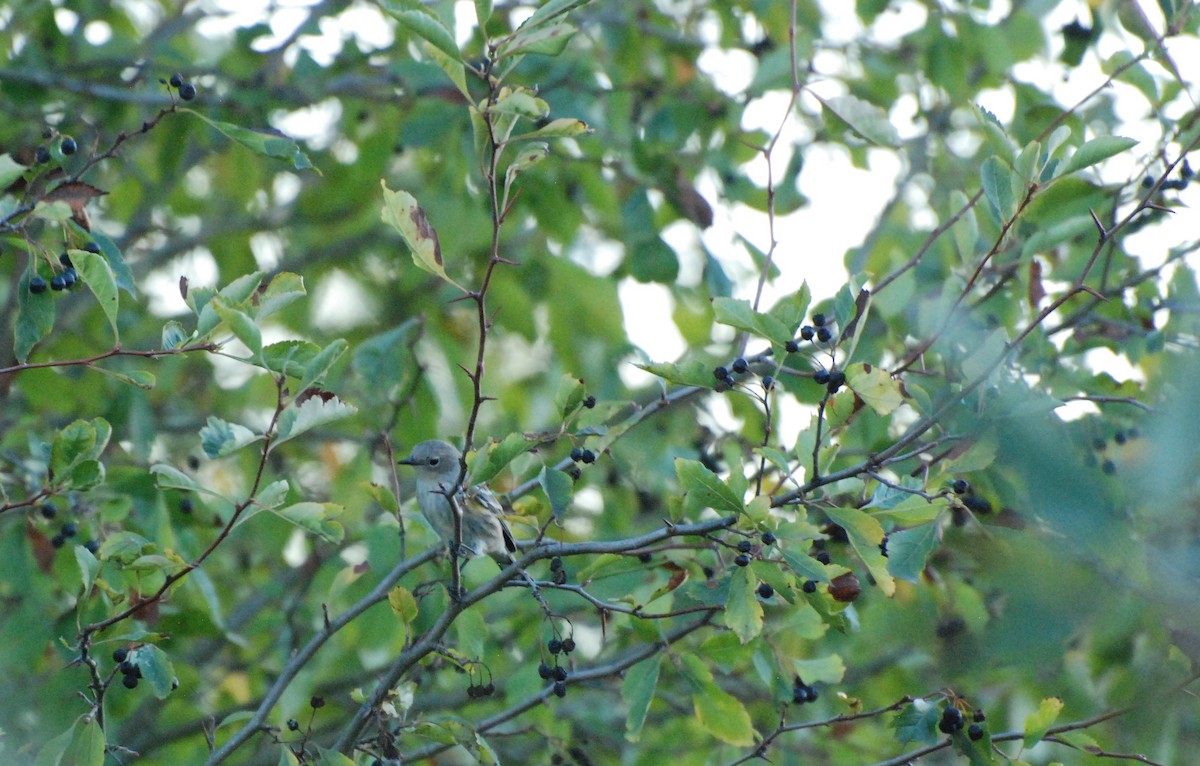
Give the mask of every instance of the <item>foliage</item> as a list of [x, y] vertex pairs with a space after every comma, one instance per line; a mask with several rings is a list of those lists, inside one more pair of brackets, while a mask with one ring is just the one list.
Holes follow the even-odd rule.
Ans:
[[[265, 19], [163, 3], [1, 5], [0, 311], [7, 336], [0, 363], [0, 676], [2, 760], [42, 764], [471, 762], [640, 763], [1081, 763], [1114, 756], [1167, 764], [1200, 746], [1194, 706], [1197, 556], [1195, 241], [1174, 241], [1153, 259], [1137, 245], [1185, 209], [1200, 121], [1169, 44], [1198, 33], [1192, 5], [1162, 0], [1151, 19], [1106, 5], [1053, 6], [858, 1], [850, 39], [827, 4], [796, 2], [473, 4], [384, 0], [376, 4], [322, 2]], [[806, 153], [821, 151], [864, 169], [900, 164], [889, 203], [843, 262], [849, 277], [836, 295], [817, 295], [783, 268], [811, 245], [781, 236], [786, 216], [811, 204], [800, 189]], [[465, 445], [471, 477], [506, 495], [517, 561], [453, 560], [418, 512], [395, 460], [428, 437]], [[680, 359], [652, 359], [640, 347], [642, 314], [621, 290], [652, 284], [689, 348]], [[1060, 96], [1056, 75], [1091, 85], [1080, 101]], [[744, 69], [749, 81], [727, 90], [723, 70]], [[749, 122], [766, 111], [777, 131]]]

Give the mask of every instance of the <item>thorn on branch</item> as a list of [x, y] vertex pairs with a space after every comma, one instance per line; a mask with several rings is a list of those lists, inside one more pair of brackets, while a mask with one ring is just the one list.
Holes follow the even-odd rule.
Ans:
[[1095, 225], [1099, 231], [1100, 237], [1100, 242], [1106, 241], [1109, 235], [1109, 233], [1102, 224], [1098, 217], [1090, 207], [1089, 212]]

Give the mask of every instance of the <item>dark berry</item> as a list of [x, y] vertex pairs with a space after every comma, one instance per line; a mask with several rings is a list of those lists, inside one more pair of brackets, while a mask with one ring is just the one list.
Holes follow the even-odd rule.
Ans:
[[489, 682], [489, 683], [480, 687], [481, 696], [487, 697], [488, 696], [492, 696], [495, 692], [495, 687], [493, 683]]
[[88, 252], [96, 254], [100, 254], [101, 250], [100, 246], [97, 242], [91, 241], [83, 245], [82, 249]]
[[552, 578], [552, 582], [556, 585], [562, 585], [566, 583], [567, 579], [567, 574], [565, 570], [560, 570], [553, 573]]
[[824, 326], [826, 323], [826, 316], [822, 313], [817, 313], [812, 316], [812, 321], [815, 326], [820, 327]]
[[804, 685], [794, 688], [792, 700], [794, 704], [801, 705], [807, 703], [807, 697]]
[[67, 268], [73, 268], [73, 265], [71, 261], [68, 253], [64, 252], [59, 255], [59, 260], [60, 264]]
[[888, 538], [886, 534], [882, 539], [879, 545], [879, 549], [884, 557], [888, 557]]
[[547, 645], [547, 648], [550, 654], [555, 655], [559, 654], [562, 650], [562, 641], [556, 638], [549, 641]]
[[467, 693], [469, 698], [474, 699], [482, 696], [482, 687], [477, 686], [473, 683], [467, 688]]
[[128, 650], [122, 647], [114, 650], [112, 654], [112, 659], [119, 664], [125, 662], [128, 656]]
[[319, 709], [325, 705], [325, 700], [320, 696], [312, 696], [310, 700], [310, 706], [314, 709]]
[[733, 373], [742, 374], [748, 371], [748, 364], [744, 358], [738, 357], [732, 364], [732, 369]]
[[952, 484], [952, 489], [955, 494], [962, 495], [966, 493], [970, 488], [969, 483], [964, 479], [956, 479]]
[[596, 404], [596, 399], [593, 395], [588, 395], [583, 402], [583, 406], [588, 409], [594, 408]]
[[563, 566], [563, 563], [561, 557], [556, 556], [551, 559], [550, 564], [550, 571], [555, 572], [561, 570]]
[[63, 291], [67, 286], [65, 278], [61, 274], [53, 277], [50, 283], [51, 289], [55, 291]]
[[802, 589], [805, 593], [815, 593], [817, 589], [817, 581], [809, 579], [803, 584]]
[[637, 555], [640, 562], [645, 563], [649, 563], [652, 559], [652, 555], [648, 552], [644, 552]]
[[51, 503], [42, 504], [40, 511], [42, 516], [47, 519], [51, 519], [55, 517], [57, 513], [57, 507]]
[[35, 152], [35, 162], [38, 164], [44, 164], [50, 162], [51, 158], [51, 154], [48, 148], [44, 146], [38, 146]]
[[813, 381], [820, 385], [826, 385], [830, 382], [831, 376], [829, 371], [822, 369], [816, 371], [813, 376]]
[[98, 554], [100, 546], [99, 542], [93, 539], [87, 541], [84, 545], [85, 549], [94, 555]]
[[947, 721], [957, 726], [961, 726], [963, 723], [963, 716], [961, 710], [952, 705], [943, 710], [942, 717], [941, 717], [943, 721]]
[[562, 641], [562, 650], [564, 654], [568, 654], [574, 651], [576, 647], [576, 643], [574, 642], [573, 638], [568, 637]]
[[47, 288], [47, 283], [40, 275], [33, 275], [29, 282], [29, 289], [32, 294], [40, 294], [45, 292]]
[[195, 98], [196, 94], [196, 89], [193, 84], [185, 82], [180, 87], [178, 92], [181, 99], [185, 101], [189, 101]]
[[1143, 189], [1148, 189], [1152, 188], [1155, 184], [1155, 180], [1152, 176], [1147, 176], [1142, 179], [1141, 185]]
[[748, 553], [752, 550], [753, 544], [748, 540], [741, 540], [737, 545], [737, 551], [744, 553]]
[[182, 75], [177, 73], [171, 75], [169, 81], [170, 87], [178, 89], [183, 85], [184, 81]]
[[788, 340], [785, 345], [785, 349], [787, 353], [795, 353], [799, 351], [799, 344], [794, 340]]
[[56, 548], [61, 548], [65, 544], [66, 540], [61, 534], [57, 534], [51, 538], [51, 543], [52, 547]]
[[66, 268], [62, 274], [66, 287], [69, 288], [73, 286], [78, 280], [78, 274], [74, 268]]
[[1105, 439], [1097, 437], [1093, 442], [1093, 448], [1097, 451], [1104, 451], [1107, 446], [1107, 442]]
[[945, 734], [952, 734], [959, 728], [944, 718], [939, 721], [938, 730]]
[[723, 381], [729, 377], [729, 373], [728, 369], [723, 366], [717, 366], [713, 371], [714, 377], [718, 380]]
[[557, 682], [562, 682], [566, 680], [568, 676], [566, 669], [560, 666], [558, 666], [553, 669], [552, 674], [553, 679]]
[[297, 731], [299, 728], [299, 722], [295, 719], [289, 719], [286, 724], [288, 729], [292, 731]]
[[62, 527], [61, 532], [62, 536], [66, 538], [74, 537], [78, 531], [77, 525], [73, 523], [67, 523]]
[[137, 676], [131, 675], [127, 675], [123, 677], [122, 683], [125, 688], [132, 689], [138, 687], [139, 680]]
[[588, 449], [584, 449], [581, 458], [582, 462], [586, 464], [590, 464], [594, 463], [596, 459], [596, 455], [592, 450]]
[[541, 678], [548, 681], [552, 676], [553, 670], [547, 663], [541, 663], [538, 668], [538, 673]]
[[1127, 435], [1122, 431], [1118, 431], [1113, 438], [1115, 443], [1120, 444], [1125, 444], [1127, 440]]
[[772, 532], [769, 531], [762, 533], [761, 538], [762, 544], [768, 546], [773, 545], [777, 540], [776, 536]]
[[769, 584], [764, 582], [759, 585], [757, 589], [757, 594], [764, 599], [770, 599], [774, 594], [774, 588]]
[[77, 150], [77, 145], [76, 140], [70, 137], [65, 137], [60, 144], [60, 150], [63, 155], [73, 155]]
[[137, 664], [128, 659], [126, 659], [119, 664], [119, 669], [121, 673], [127, 676], [137, 674]]
[[702, 570], [706, 578], [710, 579], [716, 574], [712, 567], [704, 566]]
[[832, 337], [832, 331], [827, 327], [821, 327], [816, 331], [817, 341], [824, 343], [829, 342]]
[[1116, 471], [1116, 464], [1111, 460], [1106, 460], [1102, 463], [1101, 468], [1102, 472], [1108, 475], [1113, 475]]
[[980, 708], [975, 710], [972, 717], [972, 721], [979, 723], [986, 721], [986, 715], [983, 709]]
[[983, 737], [983, 728], [978, 724], [971, 724], [967, 730], [968, 737], [973, 741], [977, 741]]
[[576, 447], [571, 450], [570, 455], [571, 460], [575, 462], [580, 462], [583, 458], [583, 449], [579, 447]]
[[751, 560], [747, 554], [739, 554], [734, 560], [735, 564], [740, 567], [745, 567], [749, 565]]
[[565, 682], [559, 681], [554, 684], [553, 688], [553, 692], [557, 697], [561, 698], [565, 697], [567, 688]]
[[762, 383], [764, 390], [771, 390], [774, 386], [775, 381], [773, 377], [769, 375], [767, 375], [762, 378]]
[[816, 332], [815, 328], [809, 325], [806, 325], [800, 328], [800, 335], [803, 340], [808, 341], [812, 340]]
[[816, 558], [821, 564], [828, 565], [831, 561], [831, 557], [827, 551], [821, 551], [817, 553]]
[[836, 370], [831, 373], [827, 385], [827, 389], [830, 394], [834, 393], [844, 385], [846, 381], [846, 375], [840, 370]]
[[180, 513], [189, 514], [194, 510], [194, 501], [189, 497], [180, 499], [179, 506]]
[[804, 687], [805, 693], [806, 701], [811, 703], [817, 700], [819, 696], [819, 692], [813, 686], [809, 685]]

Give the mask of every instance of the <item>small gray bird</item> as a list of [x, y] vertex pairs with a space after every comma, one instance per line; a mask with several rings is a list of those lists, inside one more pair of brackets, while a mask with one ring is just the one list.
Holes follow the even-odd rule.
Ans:
[[398, 461], [399, 464], [413, 466], [417, 469], [416, 488], [417, 502], [424, 516], [443, 541], [451, 545], [454, 538], [454, 515], [458, 515], [461, 520], [461, 553], [468, 555], [488, 554], [506, 560], [517, 548], [509, 530], [502, 518], [503, 508], [493, 492], [484, 484], [459, 489], [454, 495], [452, 503], [449, 493], [458, 484], [462, 470], [462, 454], [449, 443], [439, 440], [428, 440], [415, 445], [409, 457]]

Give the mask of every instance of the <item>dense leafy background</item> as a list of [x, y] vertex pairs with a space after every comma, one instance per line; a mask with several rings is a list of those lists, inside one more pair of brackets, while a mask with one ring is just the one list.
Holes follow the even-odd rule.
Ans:
[[[1195, 425], [1200, 420], [1193, 234], [1145, 245], [1169, 215], [1193, 222], [1186, 156], [1200, 139], [1199, 115], [1157, 40], [1136, 35], [1131, 1], [1032, 3], [817, 2], [573, 2], [527, 3], [322, 2], [269, 13], [132, 1], [0, 3], [0, 187], [0, 400], [0, 760], [16, 763], [205, 763], [213, 741], [227, 763], [363, 763], [390, 755], [520, 763], [735, 763], [764, 754], [775, 763], [1081, 763], [1138, 752], [1150, 763], [1182, 763], [1200, 748], [1192, 664], [1200, 654]], [[450, 566], [411, 503], [395, 514], [412, 481], [390, 467], [417, 440], [467, 437], [477, 453], [473, 473], [510, 493], [518, 538], [547, 537], [527, 554], [543, 603], [478, 559], [465, 568], [466, 602], [449, 600]], [[783, 217], [810, 206], [798, 185], [807, 152], [833, 153], [894, 186], [882, 213], [845, 257], [848, 286], [815, 302], [795, 273], [823, 231], [783, 228]], [[654, 284], [688, 349], [681, 359], [650, 359], [629, 337], [643, 313], [619, 300], [619, 284]], [[1185, 2], [1145, 7], [1172, 50], [1194, 49], [1200, 16]], [[936, 731], [946, 707], [986, 711], [986, 742]], [[409, 208], [384, 210], [382, 182], [417, 202], [439, 237], [444, 276]], [[52, 278], [66, 250], [87, 288], [31, 294], [31, 277]], [[145, 677], [128, 691], [110, 655], [127, 648]], [[827, 344], [799, 339], [817, 312], [833, 327]], [[561, 699], [537, 674], [541, 662], [568, 671]], [[748, 358], [731, 391], [711, 370]], [[176, 71], [198, 90], [191, 101], [163, 82]], [[496, 150], [504, 128], [543, 134]], [[796, 676], [820, 693], [813, 703], [794, 704]], [[813, 378], [833, 368], [847, 377], [836, 393]], [[571, 636], [575, 652], [551, 656], [547, 642]], [[568, 578], [557, 587], [548, 560], [559, 553]], [[593, 450], [597, 461], [572, 463], [572, 448]]]

